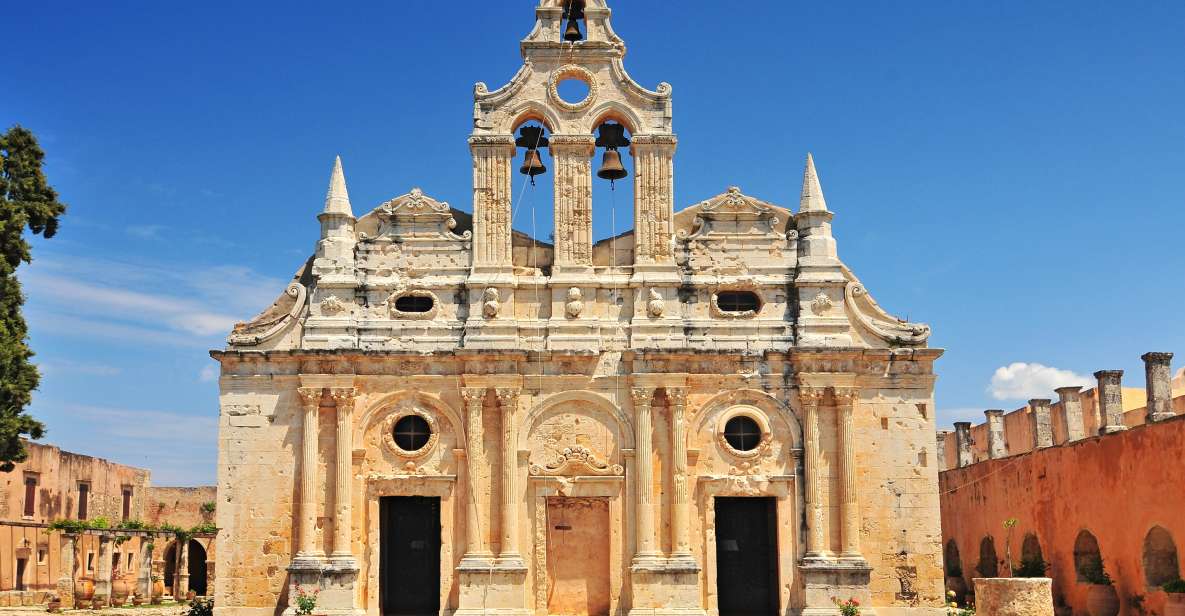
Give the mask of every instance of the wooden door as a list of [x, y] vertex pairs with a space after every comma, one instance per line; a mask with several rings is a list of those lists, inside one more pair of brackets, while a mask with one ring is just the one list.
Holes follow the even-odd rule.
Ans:
[[715, 512], [718, 604], [720, 616], [770, 616], [778, 612], [778, 571], [775, 500], [771, 498], [715, 498]]
[[440, 499], [425, 497], [383, 497], [380, 502], [380, 600], [383, 615], [409, 615], [424, 616], [438, 614], [440, 607], [440, 562], [441, 540]]

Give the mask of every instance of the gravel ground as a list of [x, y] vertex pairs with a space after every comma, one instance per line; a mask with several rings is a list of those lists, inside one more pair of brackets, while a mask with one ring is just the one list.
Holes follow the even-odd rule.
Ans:
[[[182, 616], [189, 606], [181, 604], [153, 606], [146, 605], [138, 608], [108, 608], [100, 610], [64, 610], [62, 614], [71, 614], [79, 616]], [[0, 616], [44, 616], [47, 612], [45, 606], [30, 606], [28, 607], [20, 607], [0, 608]]]

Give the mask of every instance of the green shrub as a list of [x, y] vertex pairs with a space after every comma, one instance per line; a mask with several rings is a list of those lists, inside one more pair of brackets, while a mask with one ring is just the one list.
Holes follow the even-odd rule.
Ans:
[[1162, 586], [1163, 592], [1174, 594], [1185, 594], [1185, 580], [1179, 579], [1167, 583]]
[[1014, 577], [1023, 578], [1035, 578], [1046, 577], [1046, 573], [1049, 567], [1048, 563], [1045, 562], [1041, 556], [1034, 556], [1034, 557], [1022, 559], [1021, 564], [1014, 570]]

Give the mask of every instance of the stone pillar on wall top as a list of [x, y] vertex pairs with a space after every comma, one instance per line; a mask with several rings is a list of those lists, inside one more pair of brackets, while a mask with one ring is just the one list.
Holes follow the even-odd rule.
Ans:
[[936, 435], [936, 460], [939, 471], [947, 470], [946, 457], [946, 437], [952, 432], [945, 430], [939, 430]]
[[1145, 362], [1147, 405], [1147, 422], [1154, 422], [1161, 421], [1175, 417], [1172, 405], [1171, 377], [1171, 361], [1174, 354], [1165, 352], [1148, 352], [1140, 358]]
[[1034, 449], [1048, 448], [1054, 445], [1052, 418], [1051, 409], [1051, 399], [1033, 399], [1028, 402], [1031, 413]]
[[1124, 414], [1122, 396], [1122, 370], [1104, 370], [1093, 373], [1098, 382], [1097, 398], [1098, 399], [1100, 434], [1107, 434], [1127, 430], [1124, 420]]
[[1007, 456], [1007, 446], [1004, 428], [1004, 410], [993, 409], [985, 411], [987, 423], [988, 454], [990, 459], [999, 459]]
[[1058, 395], [1064, 424], [1066, 428], [1068, 442], [1073, 442], [1081, 440], [1085, 437], [1085, 432], [1080, 394], [1081, 386], [1067, 386], [1055, 389]]
[[972, 442], [970, 432], [971, 422], [955, 422], [956, 445], [957, 457], [957, 467], [961, 468], [969, 465], [974, 462], [972, 451]]

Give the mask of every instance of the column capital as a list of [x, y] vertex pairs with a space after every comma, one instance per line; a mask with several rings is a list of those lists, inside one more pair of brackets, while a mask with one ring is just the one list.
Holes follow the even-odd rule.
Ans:
[[985, 415], [989, 420], [994, 418], [1001, 417], [1005, 414], [1005, 411], [1001, 409], [991, 409], [983, 411]]
[[652, 387], [631, 387], [631, 396], [634, 406], [641, 406], [650, 407], [652, 403], [653, 397], [656, 389]]
[[495, 388], [495, 393], [501, 407], [512, 407], [513, 408], [521, 394], [521, 388], [504, 387]]
[[483, 135], [471, 136], [468, 140], [472, 152], [475, 154], [480, 150], [492, 149], [495, 150], [507, 150], [512, 153], [516, 150], [514, 134], [492, 134], [490, 135]]
[[582, 155], [591, 157], [595, 152], [595, 137], [590, 134], [551, 134], [549, 149], [553, 154], [561, 152], [567, 154]]
[[1093, 375], [1099, 382], [1118, 383], [1122, 378], [1124, 371], [1122, 370], [1101, 370], [1094, 373]]
[[1060, 400], [1064, 401], [1067, 400], [1075, 400], [1079, 398], [1081, 393], [1081, 386], [1075, 385], [1071, 386], [1065, 386], [1057, 388], [1053, 391], [1058, 394]]
[[352, 410], [356, 399], [356, 388], [352, 387], [334, 387], [329, 389], [329, 394], [338, 409], [347, 408]]
[[682, 406], [686, 404], [687, 400], [687, 387], [664, 387], [664, 390], [668, 399], [673, 405]]
[[1158, 364], [1170, 364], [1174, 356], [1173, 352], [1149, 352], [1141, 355], [1141, 360], [1147, 363]]
[[652, 134], [650, 135], [635, 135], [631, 137], [631, 145], [637, 147], [652, 147], [659, 146], [674, 149], [678, 142], [676, 135], [672, 134]]
[[826, 389], [822, 387], [807, 386], [802, 385], [798, 386], [799, 396], [803, 404], [817, 406], [821, 404], [826, 395]]
[[849, 408], [855, 405], [859, 401], [860, 389], [853, 387], [833, 387], [833, 395], [836, 405], [840, 407], [845, 407]]
[[462, 397], [467, 407], [471, 407], [475, 404], [479, 405], [483, 402], [488, 389], [485, 387], [461, 387], [461, 393]]
[[302, 407], [307, 410], [310, 406], [314, 408], [319, 407], [323, 394], [324, 388], [320, 387], [299, 387], [297, 391], [300, 398]]

